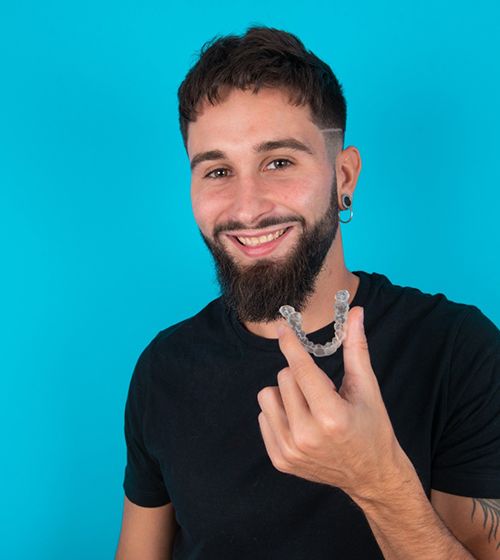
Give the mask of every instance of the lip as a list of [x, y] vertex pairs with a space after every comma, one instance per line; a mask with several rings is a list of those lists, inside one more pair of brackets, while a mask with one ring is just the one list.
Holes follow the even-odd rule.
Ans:
[[283, 235], [276, 239], [267, 243], [258, 246], [252, 247], [243, 245], [237, 240], [235, 236], [229, 235], [228, 236], [234, 245], [236, 245], [238, 249], [246, 255], [251, 257], [260, 256], [264, 256], [272, 252], [284, 239], [288, 237], [290, 233], [294, 228], [294, 226], [289, 226], [287, 230]]
[[227, 235], [239, 237], [260, 237], [258, 236], [273, 234], [283, 229], [287, 229], [291, 227], [296, 224], [290, 223], [288, 225], [284, 224], [280, 224], [276, 227], [274, 229], [270, 229], [265, 231], [259, 230], [252, 230], [254, 231], [246, 230], [242, 230], [234, 232], [235, 231], [225, 234]]

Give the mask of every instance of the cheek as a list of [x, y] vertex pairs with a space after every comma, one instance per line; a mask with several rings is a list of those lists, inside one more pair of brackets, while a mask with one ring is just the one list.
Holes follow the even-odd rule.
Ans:
[[300, 190], [297, 194], [297, 197], [300, 197], [300, 203], [302, 207], [309, 209], [312, 214], [316, 215], [324, 212], [330, 201], [332, 186], [332, 181], [324, 180], [320, 183], [315, 183], [305, 182]]
[[205, 235], [211, 235], [215, 219], [219, 210], [220, 204], [218, 204], [217, 198], [192, 188], [191, 191], [191, 205], [194, 218], [199, 227]]
[[[314, 221], [318, 213], [323, 214], [329, 202], [330, 192], [330, 187], [312, 182], [308, 176], [302, 177], [286, 178], [261, 181], [259, 192], [255, 194], [271, 204], [266, 204], [271, 215], [295, 215], [303, 217], [308, 222]], [[218, 186], [213, 185], [209, 190], [199, 185], [191, 184], [191, 205], [195, 221], [204, 234], [211, 236], [214, 226], [229, 216], [234, 202], [234, 187], [226, 188], [222, 185]]]
[[285, 189], [280, 190], [280, 194], [278, 204], [290, 210], [303, 216], [308, 220], [317, 213], [318, 209], [322, 207], [325, 195], [318, 185], [312, 183], [306, 179], [300, 181], [296, 181]]

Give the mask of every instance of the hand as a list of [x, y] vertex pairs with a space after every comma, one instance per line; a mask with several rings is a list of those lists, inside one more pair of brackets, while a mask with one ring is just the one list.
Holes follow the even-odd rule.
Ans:
[[363, 308], [354, 306], [348, 313], [346, 338], [343, 343], [344, 376], [341, 388], [337, 390], [332, 380], [319, 368], [288, 325], [283, 323], [284, 332], [279, 337], [279, 345], [289, 365], [277, 373], [278, 387], [264, 387], [257, 396], [261, 410], [258, 419], [265, 446], [272, 463], [277, 470], [313, 481], [339, 487], [355, 499], [382, 497], [390, 485], [408, 475], [409, 461], [397, 441], [381, 395], [377, 380], [372, 368], [363, 323]]

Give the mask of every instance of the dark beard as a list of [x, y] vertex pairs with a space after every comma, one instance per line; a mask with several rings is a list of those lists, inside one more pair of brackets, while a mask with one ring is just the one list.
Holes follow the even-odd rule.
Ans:
[[[317, 277], [322, 268], [323, 263], [336, 235], [339, 223], [336, 182], [334, 181], [331, 191], [330, 203], [323, 217], [309, 230], [305, 225], [303, 217], [289, 216], [277, 223], [262, 223], [254, 229], [258, 229], [293, 221], [302, 223], [303, 232], [291, 253], [282, 259], [269, 259], [263, 258], [251, 265], [237, 265], [218, 240], [217, 233], [221, 231], [219, 226], [214, 236], [217, 241], [213, 242], [200, 233], [215, 261], [217, 280], [220, 285], [222, 299], [228, 308], [235, 311], [240, 322], [270, 322], [281, 318], [279, 308], [283, 305], [291, 305], [299, 312], [303, 311], [314, 290]], [[234, 223], [223, 230], [245, 229], [244, 225]]]

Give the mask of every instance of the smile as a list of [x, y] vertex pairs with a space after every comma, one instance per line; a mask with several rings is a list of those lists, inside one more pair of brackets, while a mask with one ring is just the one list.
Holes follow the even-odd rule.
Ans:
[[293, 226], [279, 230], [269, 235], [256, 237], [248, 237], [228, 235], [234, 245], [238, 247], [240, 251], [249, 256], [262, 256], [271, 253], [288, 235]]
[[239, 242], [247, 246], [255, 246], [264, 244], [274, 240], [280, 237], [285, 232], [287, 228], [282, 229], [277, 231], [266, 236], [252, 237], [248, 237], [236, 236]]

